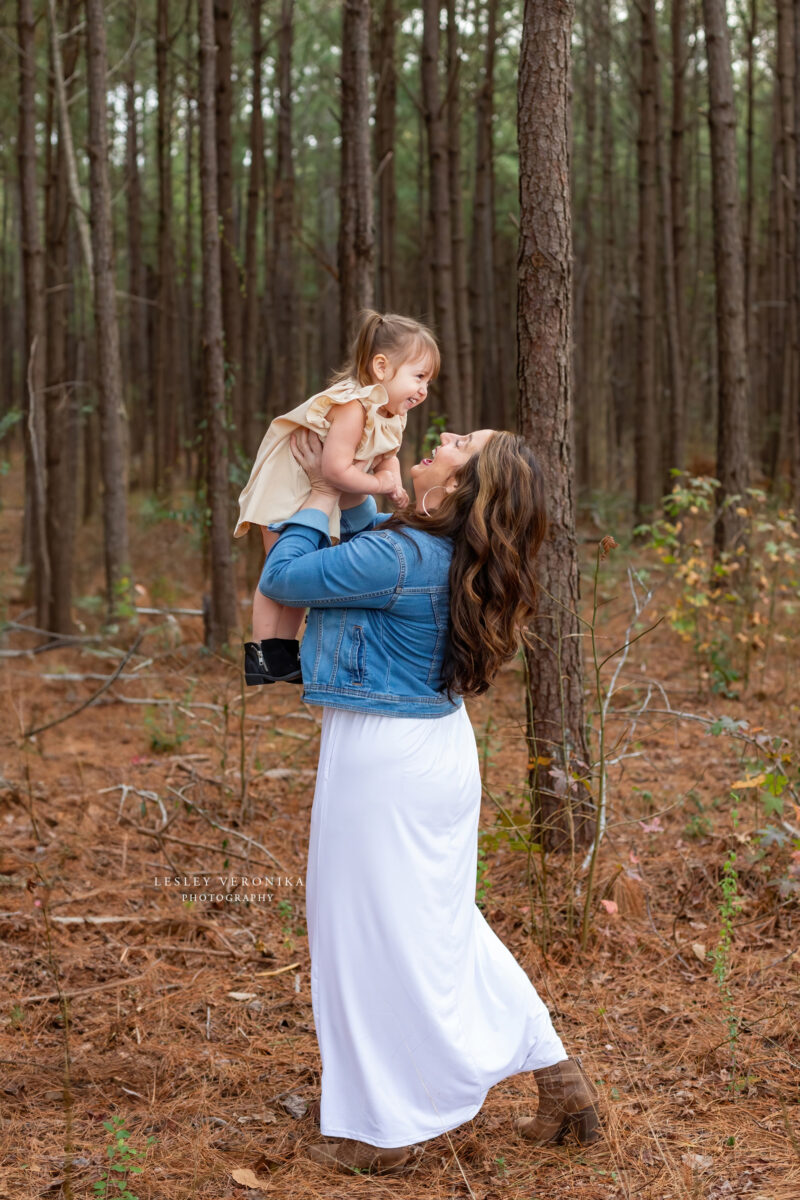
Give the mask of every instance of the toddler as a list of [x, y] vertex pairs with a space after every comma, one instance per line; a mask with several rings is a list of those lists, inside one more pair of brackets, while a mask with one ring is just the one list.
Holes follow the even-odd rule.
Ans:
[[[290, 436], [300, 427], [315, 431], [323, 441], [322, 469], [325, 479], [346, 494], [387, 494], [395, 505], [404, 505], [408, 499], [402, 488], [396, 454], [401, 443], [408, 411], [426, 399], [428, 383], [438, 374], [440, 358], [435, 338], [427, 327], [408, 317], [365, 311], [348, 363], [327, 388], [271, 423], [261, 443], [251, 475], [239, 498], [240, 514], [233, 536], [242, 537], [254, 523], [259, 526], [267, 555], [279, 536], [265, 526], [291, 517], [303, 504], [311, 491], [308, 478], [291, 453]], [[266, 684], [278, 681], [301, 682], [297, 634], [304, 612], [277, 604], [255, 589], [252, 620], [253, 642], [245, 643], [244, 670], [248, 685]], [[339, 507], [330, 519], [330, 536], [339, 536]]]

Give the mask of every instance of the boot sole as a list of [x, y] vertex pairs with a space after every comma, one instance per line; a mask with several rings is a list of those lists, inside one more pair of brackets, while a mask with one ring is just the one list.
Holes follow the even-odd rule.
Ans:
[[253, 674], [245, 672], [245, 681], [250, 686], [268, 684], [272, 684], [278, 682], [287, 682], [302, 683], [302, 678], [300, 672], [293, 672], [284, 676], [267, 676], [260, 674]]

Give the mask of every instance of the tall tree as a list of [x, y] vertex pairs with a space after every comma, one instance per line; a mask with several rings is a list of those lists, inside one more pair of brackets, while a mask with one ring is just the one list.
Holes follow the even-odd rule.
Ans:
[[23, 283], [25, 316], [24, 409], [26, 528], [24, 555], [32, 569], [37, 620], [41, 628], [48, 629], [50, 585], [50, 569], [46, 531], [46, 431], [45, 408], [46, 362], [46, 326], [44, 257], [40, 230], [36, 164], [35, 43], [33, 0], [18, 0], [17, 19], [19, 54], [19, 116], [17, 149], [20, 189]]
[[591, 488], [596, 484], [596, 465], [602, 413], [598, 401], [598, 348], [596, 342], [596, 306], [597, 302], [595, 216], [597, 206], [594, 191], [595, 133], [596, 127], [596, 79], [597, 67], [596, 40], [589, 0], [582, 0], [579, 16], [583, 37], [582, 55], [582, 94], [584, 115], [582, 191], [577, 217], [578, 230], [582, 233], [582, 243], [576, 251], [576, 259], [580, 265], [576, 285], [575, 305], [576, 309], [576, 475], [579, 486]]
[[430, 249], [434, 298], [435, 322], [442, 353], [442, 365], [438, 380], [442, 405], [452, 427], [462, 428], [462, 412], [453, 259], [453, 241], [447, 127], [439, 86], [440, 0], [423, 0], [422, 91], [429, 161], [431, 242]]
[[216, 53], [213, 0], [198, 0], [200, 170], [203, 280], [202, 325], [206, 436], [206, 497], [210, 515], [210, 547], [211, 595], [205, 630], [207, 646], [219, 649], [228, 641], [230, 632], [237, 622], [236, 600], [231, 559], [228, 484], [228, 457], [225, 412], [225, 363], [223, 350], [222, 291], [220, 256], [220, 219], [217, 195], [217, 137], [215, 113]]
[[[51, 580], [46, 629], [69, 634], [72, 628], [72, 572], [77, 500], [78, 413], [74, 377], [69, 370], [69, 330], [70, 292], [75, 285], [68, 263], [69, 202], [64, 137], [53, 129], [47, 140], [48, 170], [46, 197], [46, 249], [47, 327], [46, 461], [47, 499], [46, 528]], [[65, 24], [69, 32], [63, 55], [68, 91], [72, 91], [79, 46], [76, 28], [79, 20], [80, 0], [68, 0], [65, 10]], [[52, 81], [48, 96], [50, 113], [55, 108]], [[50, 25], [50, 37], [57, 31]]]
[[494, 164], [494, 74], [497, 34], [496, 28], [497, 0], [487, 0], [483, 66], [475, 103], [476, 137], [470, 290], [473, 363], [474, 421], [488, 427], [495, 420], [501, 429], [506, 427], [505, 396], [502, 387], [498, 386], [501, 379], [497, 331], [496, 274], [496, 225], [494, 213], [495, 191]]
[[258, 331], [259, 317], [257, 237], [260, 212], [260, 197], [264, 150], [262, 106], [262, 69], [263, 43], [261, 35], [261, 18], [262, 0], [250, 0], [252, 71], [252, 97], [250, 131], [250, 166], [248, 179], [247, 210], [245, 234], [245, 292], [243, 310], [242, 407], [245, 425], [242, 434], [242, 443], [248, 455], [254, 455], [260, 440], [256, 418], [258, 403]]
[[725, 0], [703, 0], [703, 7], [708, 64], [709, 107], [716, 300], [718, 391], [717, 473], [721, 486], [717, 492], [717, 519], [715, 527], [715, 552], [732, 551], [740, 544], [743, 534], [743, 519], [731, 499], [743, 495], [749, 481], [747, 415], [749, 394], [745, 329], [743, 261], [739, 207], [735, 110]]
[[278, 94], [276, 162], [274, 179], [273, 262], [273, 314], [276, 331], [275, 350], [274, 388], [278, 411], [288, 411], [300, 402], [299, 391], [300, 378], [297, 361], [297, 322], [298, 318], [294, 272], [293, 244], [295, 212], [294, 190], [295, 180], [292, 152], [292, 84], [293, 0], [281, 0], [281, 21], [278, 38], [277, 74]]
[[106, 20], [103, 0], [85, 0], [87, 72], [89, 115], [90, 212], [94, 282], [94, 312], [100, 425], [105, 567], [108, 610], [114, 613], [130, 588], [130, 568], [127, 517], [127, 489], [128, 475], [126, 414], [124, 405], [114, 269], [113, 231], [108, 153], [106, 77], [107, 73]]
[[797, 175], [795, 111], [795, 29], [794, 14], [795, 0], [777, 0], [777, 76], [780, 122], [780, 203], [782, 210], [780, 225], [781, 232], [780, 263], [782, 305], [779, 312], [782, 329], [781, 344], [781, 441], [789, 452], [789, 461], [793, 457], [791, 450], [796, 437], [796, 398], [800, 389], [800, 374], [795, 318], [797, 305], [796, 280], [795, 194], [797, 187]]
[[634, 438], [636, 465], [636, 519], [649, 519], [661, 497], [661, 477], [659, 469], [656, 386], [657, 382], [657, 230], [658, 208], [657, 187], [656, 58], [654, 40], [653, 0], [643, 0], [640, 10], [639, 128], [637, 140], [638, 188], [638, 229], [637, 380], [637, 409]]
[[230, 394], [229, 399], [234, 428], [234, 442], [241, 445], [244, 433], [244, 416], [242, 408], [241, 364], [242, 356], [242, 308], [241, 301], [242, 283], [237, 251], [237, 232], [234, 204], [232, 129], [233, 109], [233, 0], [214, 0], [214, 15], [217, 50], [216, 63], [216, 93], [217, 182], [221, 235], [220, 241], [224, 338], [224, 350]]
[[377, 302], [383, 311], [391, 311], [397, 306], [396, 291], [396, 254], [395, 250], [397, 201], [395, 171], [396, 111], [397, 78], [395, 59], [395, 38], [397, 15], [393, 0], [383, 0], [380, 26], [374, 42], [375, 48], [373, 69], [375, 78], [375, 140], [378, 183], [378, 219], [377, 224], [378, 246]]
[[452, 234], [453, 284], [454, 290], [461, 416], [462, 428], [473, 427], [473, 388], [472, 355], [463, 204], [463, 191], [461, 166], [460, 55], [455, 0], [447, 0], [447, 126], [448, 172]]
[[341, 142], [340, 221], [338, 247], [338, 261], [340, 292], [340, 347], [342, 358], [346, 356], [354, 333], [358, 311], [374, 304], [374, 256], [375, 252], [372, 171], [370, 149], [369, 44], [370, 0], [343, 0], [341, 83]]
[[156, 57], [156, 78], [158, 98], [156, 134], [158, 185], [158, 248], [156, 274], [156, 294], [157, 316], [154, 332], [155, 337], [153, 375], [155, 405], [153, 483], [156, 490], [169, 486], [171, 474], [178, 456], [178, 354], [179, 338], [175, 273], [176, 264], [173, 233], [173, 205], [171, 128], [172, 122], [172, 85], [169, 54], [171, 43], [169, 28], [169, 0], [157, 0]]
[[528, 729], [535, 822], [549, 840], [583, 842], [590, 836], [587, 780], [590, 773], [585, 727], [582, 660], [578, 618], [579, 580], [575, 526], [571, 438], [572, 400], [572, 240], [569, 182], [569, 114], [570, 40], [574, 8], [570, 0], [525, 0], [518, 86], [520, 229], [518, 268], [518, 374], [520, 430], [534, 448], [547, 447], [541, 459], [549, 505], [549, 535], [540, 553], [539, 572], [542, 588], [537, 615], [532, 625], [534, 640], [527, 653], [529, 672]]
[[130, 413], [131, 453], [134, 459], [144, 453], [148, 421], [146, 412], [148, 368], [147, 363], [147, 309], [142, 234], [142, 193], [139, 159], [140, 152], [136, 98], [137, 58], [136, 51], [137, 21], [136, 0], [129, 0], [129, 24], [131, 47], [126, 74], [126, 184], [125, 189], [127, 226], [128, 316], [126, 378]]

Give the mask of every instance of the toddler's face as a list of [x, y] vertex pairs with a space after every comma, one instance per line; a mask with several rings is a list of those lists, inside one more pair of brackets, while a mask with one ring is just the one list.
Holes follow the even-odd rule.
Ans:
[[393, 371], [392, 363], [388, 362], [381, 374], [376, 370], [379, 380], [385, 387], [388, 398], [386, 407], [394, 415], [403, 414], [424, 401], [427, 395], [427, 388], [432, 376], [429, 358], [425, 355], [402, 363]]

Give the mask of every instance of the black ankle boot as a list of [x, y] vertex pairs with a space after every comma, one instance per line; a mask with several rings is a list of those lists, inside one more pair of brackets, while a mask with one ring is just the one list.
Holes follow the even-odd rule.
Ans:
[[251, 642], [245, 643], [244, 666], [245, 681], [249, 685], [269, 684], [280, 681], [302, 683], [299, 659], [299, 644], [296, 640], [272, 638], [263, 640], [259, 643]]

